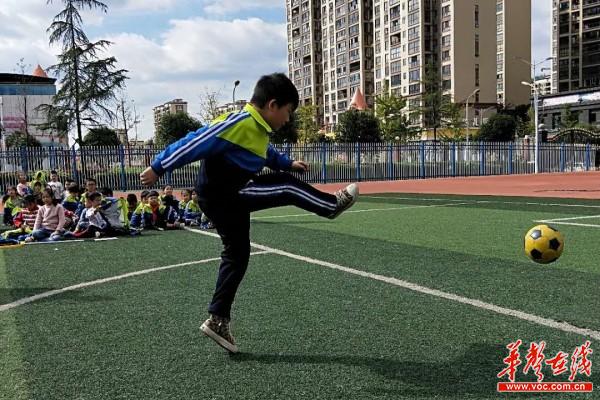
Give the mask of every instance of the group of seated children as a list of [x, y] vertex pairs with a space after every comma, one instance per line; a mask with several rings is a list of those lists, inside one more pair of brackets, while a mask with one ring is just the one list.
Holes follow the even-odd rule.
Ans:
[[178, 229], [185, 225], [209, 229], [213, 228], [212, 224], [200, 210], [195, 190], [185, 189], [181, 191], [181, 200], [174, 199], [172, 186], [166, 186], [161, 196], [156, 190], [143, 191], [139, 203], [136, 194], [130, 193], [126, 198], [114, 198], [111, 188], [103, 188], [98, 192], [95, 179], [91, 178], [86, 180], [86, 191], [80, 191], [79, 186], [73, 181], [66, 181], [66, 191], [59, 181], [56, 172], [52, 170], [50, 181], [46, 182], [43, 172], [36, 173], [33, 181], [28, 184], [24, 173], [19, 178], [19, 185], [8, 189], [3, 199], [4, 211], [4, 224], [15, 228], [2, 234], [2, 238], [27, 242], [40, 241], [52, 241], [75, 238], [87, 238], [123, 235], [138, 235], [142, 230], [149, 229], [163, 230]]

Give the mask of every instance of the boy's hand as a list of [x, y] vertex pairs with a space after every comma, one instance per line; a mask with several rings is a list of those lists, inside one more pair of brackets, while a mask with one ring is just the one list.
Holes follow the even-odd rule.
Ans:
[[303, 161], [293, 161], [291, 166], [291, 170], [293, 171], [300, 172], [307, 172], [308, 170], [308, 164]]
[[147, 167], [140, 175], [140, 179], [142, 184], [147, 186], [151, 186], [155, 183], [156, 183], [159, 178], [159, 177], [154, 171], [151, 167]]

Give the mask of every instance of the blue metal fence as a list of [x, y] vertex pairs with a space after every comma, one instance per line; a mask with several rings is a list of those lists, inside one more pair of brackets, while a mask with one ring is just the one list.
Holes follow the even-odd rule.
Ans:
[[[329, 143], [276, 145], [277, 149], [295, 159], [307, 161], [310, 168], [308, 173], [302, 175], [302, 179], [312, 183], [414, 179], [445, 177], [491, 175], [526, 174], [534, 172], [534, 146], [526, 143], [499, 143], [477, 142], [462, 143], [448, 142], [413, 142], [408, 144], [386, 143]], [[114, 147], [48, 148], [17, 148], [0, 152], [0, 183], [2, 190], [17, 183], [17, 173], [22, 171], [30, 176], [37, 170], [57, 170], [62, 180], [69, 177], [82, 184], [87, 177], [94, 177], [100, 187], [106, 186], [121, 191], [140, 190], [139, 174], [162, 148], [154, 147], [134, 148]], [[600, 166], [600, 145], [541, 143], [539, 147], [539, 172], [557, 172], [598, 170]], [[198, 161], [166, 175], [160, 183], [180, 188], [193, 186], [200, 166]]]

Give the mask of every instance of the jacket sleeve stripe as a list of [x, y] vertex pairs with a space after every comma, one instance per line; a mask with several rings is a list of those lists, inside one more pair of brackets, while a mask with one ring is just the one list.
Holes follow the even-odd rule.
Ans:
[[234, 125], [238, 122], [249, 116], [249, 113], [246, 112], [235, 115], [237, 116], [225, 120], [217, 123], [183, 146], [175, 151], [175, 152], [165, 159], [161, 161], [161, 165], [164, 169], [168, 169], [176, 160], [189, 152], [211, 137], [212, 137], [220, 133], [226, 129]]

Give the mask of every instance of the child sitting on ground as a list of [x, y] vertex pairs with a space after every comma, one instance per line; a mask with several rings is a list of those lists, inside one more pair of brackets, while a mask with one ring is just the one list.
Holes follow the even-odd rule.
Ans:
[[102, 195], [97, 192], [88, 192], [85, 201], [85, 208], [82, 209], [80, 219], [74, 232], [66, 234], [66, 237], [83, 238], [101, 237], [107, 232], [109, 225], [104, 216], [102, 215], [101, 210]]
[[191, 193], [191, 200], [187, 203], [184, 214], [184, 220], [186, 225], [193, 226], [199, 226], [201, 222], [202, 212], [198, 203], [198, 197], [195, 188]]
[[36, 219], [33, 232], [25, 240], [26, 242], [41, 241], [48, 239], [51, 241], [61, 240], [63, 234], [63, 230], [65, 223], [65, 210], [54, 198], [54, 194], [52, 190], [48, 188], [42, 192], [42, 198], [43, 204], [39, 209]]
[[37, 204], [41, 206], [45, 205], [42, 199], [42, 189], [43, 189], [42, 185], [39, 181], [35, 181], [33, 184], [32, 189], [32, 194], [35, 196]]
[[128, 205], [124, 198], [114, 198], [112, 189], [105, 187], [100, 190], [100, 192], [104, 197], [101, 202], [100, 211], [108, 223], [107, 234], [120, 235], [128, 233], [129, 221], [127, 217]]
[[77, 211], [80, 205], [80, 197], [79, 195], [80, 189], [78, 185], [73, 183], [69, 185], [71, 186], [67, 186], [66, 196], [62, 204], [64, 208], [74, 213]]
[[179, 224], [176, 220], [176, 213], [174, 213], [170, 207], [160, 203], [159, 199], [159, 195], [157, 191], [150, 191], [147, 198], [148, 203], [144, 204], [135, 211], [132, 217], [130, 225], [132, 229], [155, 229], [159, 230], [179, 228]]
[[164, 204], [164, 200], [167, 196], [174, 200], [169, 200], [169, 202], [170, 206], [174, 208], [177, 213], [179, 213], [179, 201], [178, 201], [174, 198], [173, 191], [173, 187], [170, 185], [166, 185], [163, 189], [162, 193], [159, 197], [159, 201], [163, 204]]
[[127, 217], [128, 221], [130, 221], [133, 214], [137, 208], [138, 206], [138, 202], [137, 197], [135, 193], [129, 193], [126, 200], [127, 202]]
[[32, 193], [32, 189], [29, 186], [27, 182], [27, 177], [24, 173], [20, 173], [18, 177], [17, 193], [21, 196], [23, 197], [27, 195]]
[[16, 229], [4, 232], [1, 238], [8, 239], [16, 239], [20, 241], [25, 239], [33, 230], [38, 211], [38, 207], [34, 195], [26, 195], [23, 200], [23, 207], [15, 216], [13, 220]]
[[13, 186], [8, 188], [7, 193], [2, 199], [4, 208], [3, 223], [8, 226], [13, 226], [13, 219], [16, 214], [20, 211], [22, 204], [22, 198], [18, 195], [17, 188]]
[[181, 199], [179, 202], [179, 211], [178, 213], [179, 217], [178, 221], [181, 222], [185, 222], [185, 211], [188, 204], [191, 200], [191, 190], [189, 189], [182, 189], [180, 195], [181, 195]]

